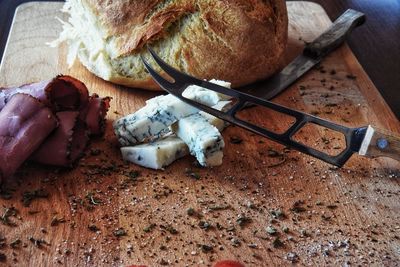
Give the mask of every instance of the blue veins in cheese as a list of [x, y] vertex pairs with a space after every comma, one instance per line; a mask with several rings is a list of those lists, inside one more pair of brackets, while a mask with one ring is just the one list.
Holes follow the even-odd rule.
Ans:
[[207, 167], [208, 166], [217, 166], [222, 164], [223, 153], [223, 149], [225, 145], [223, 138], [217, 128], [209, 123], [207, 119], [197, 112], [196, 114], [183, 118], [174, 124], [173, 124], [171, 128], [174, 133], [186, 143], [189, 148], [191, 154], [196, 157], [200, 165]]
[[[189, 148], [183, 140], [175, 135], [171, 135], [159, 139], [153, 142], [134, 146], [122, 147], [121, 150], [124, 160], [130, 162], [137, 164], [144, 167], [155, 169], [162, 169], [176, 160], [189, 154]], [[211, 125], [212, 125], [221, 131], [227, 126], [227, 123], [205, 112], [201, 112], [188, 117], [196, 116], [196, 119], [199, 114]], [[230, 106], [231, 101], [221, 101], [212, 107], [216, 109], [222, 110]], [[219, 153], [215, 153], [214, 157], [209, 157], [207, 161], [218, 158], [223, 156]], [[179, 127], [176, 122], [171, 128]]]
[[174, 161], [189, 154], [188, 148], [184, 141], [179, 138], [175, 136], [169, 136], [153, 142], [142, 144], [136, 146], [126, 147], [122, 147], [121, 150], [122, 156], [125, 161], [132, 162], [141, 166], [153, 169], [161, 169], [169, 165]]
[[182, 118], [198, 112], [197, 109], [183, 102], [171, 94], [165, 96], [159, 96], [137, 112], [120, 119], [114, 123], [114, 129], [119, 141], [122, 146], [133, 145], [144, 141], [148, 138], [159, 135], [173, 123]]
[[[199, 112], [197, 109], [185, 103], [174, 96], [169, 94], [156, 97], [147, 101], [145, 106], [133, 114], [129, 115], [118, 120], [113, 124], [115, 133], [121, 145], [124, 146], [134, 145], [154, 136], [160, 136], [171, 125], [180, 119]], [[228, 96], [217, 93], [213, 91], [196, 86], [190, 86], [184, 91], [183, 95], [188, 98], [199, 102], [209, 106], [217, 105], [220, 100], [224, 100], [229, 98]], [[211, 80], [211, 82], [227, 87], [230, 87], [230, 83], [217, 80]]]

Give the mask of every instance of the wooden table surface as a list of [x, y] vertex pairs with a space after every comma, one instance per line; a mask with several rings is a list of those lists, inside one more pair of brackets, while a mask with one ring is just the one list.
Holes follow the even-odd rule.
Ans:
[[[312, 1], [321, 4], [329, 16], [333, 20], [349, 7], [364, 12], [367, 16], [367, 22], [353, 33], [349, 39], [349, 45], [359, 61], [397, 117], [400, 118], [400, 15], [400, 1], [396, 0], [378, 0], [374, 1], [356, 0], [351, 1], [347, 0], [314, 0]], [[29, 1], [23, 0], [0, 0], [0, 56], [1, 58], [7, 38], [8, 29], [11, 23], [15, 8], [18, 4]]]
[[[30, 3], [21, 7], [18, 11], [0, 70], [0, 86], [8, 86], [65, 73], [85, 81], [90, 91], [113, 98], [107, 120], [105, 137], [92, 142], [85, 156], [74, 170], [64, 170], [31, 164], [24, 165], [10, 182], [8, 190], [0, 191], [0, 264], [24, 266], [126, 266], [130, 264], [144, 264], [148, 266], [210, 266], [219, 259], [237, 259], [249, 266], [289, 265], [293, 262], [312, 266], [336, 265], [395, 266], [400, 258], [400, 204], [400, 163], [389, 159], [367, 159], [354, 155], [344, 168], [338, 169], [235, 127], [230, 127], [222, 133], [226, 142], [223, 166], [210, 169], [196, 167], [191, 157], [186, 157], [176, 162], [164, 171], [154, 171], [122, 162], [111, 124], [116, 118], [139, 109], [155, 93], [128, 89], [113, 85], [93, 76], [78, 62], [69, 70], [65, 61], [66, 47], [48, 48], [45, 43], [56, 38], [62, 28], [54, 16], [63, 17], [60, 11], [61, 3]], [[357, 61], [348, 46], [344, 45], [325, 59], [321, 66], [312, 71], [274, 100], [283, 105], [316, 114], [332, 121], [355, 127], [368, 123], [400, 133], [400, 124], [390, 111]], [[303, 2], [292, 3], [288, 5], [290, 18], [289, 41], [286, 57], [288, 61], [302, 50], [304, 43], [313, 39], [331, 24], [321, 6]], [[334, 154], [345, 144], [339, 136], [319, 128], [305, 127], [295, 139]], [[245, 118], [278, 132], [290, 124], [290, 118], [280, 116], [267, 110], [244, 110]], [[39, 194], [45, 198], [29, 200]]]

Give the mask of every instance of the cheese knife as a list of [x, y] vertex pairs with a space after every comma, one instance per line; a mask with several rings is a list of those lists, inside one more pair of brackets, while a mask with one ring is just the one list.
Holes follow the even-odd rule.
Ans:
[[365, 15], [362, 13], [351, 9], [349, 9], [335, 20], [331, 26], [311, 43], [307, 43], [302, 53], [298, 56], [282, 70], [267, 80], [262, 81], [237, 89], [243, 92], [252, 95], [265, 99], [271, 99], [279, 94], [290, 85], [316, 65], [319, 64], [324, 57], [337, 48], [343, 43], [354, 28], [361, 25], [365, 22]]
[[[364, 127], [352, 128], [337, 124], [317, 117], [312, 115], [297, 111], [255, 96], [192, 77], [173, 68], [166, 63], [149, 48], [149, 51], [155, 62], [160, 66], [162, 70], [172, 78], [172, 82], [166, 79], [156, 71], [142, 55], [142, 60], [146, 68], [155, 81], [165, 90], [185, 102], [216, 117], [282, 144], [309, 155], [339, 167], [343, 166], [352, 155], [352, 154], [357, 153], [362, 156], [373, 157], [389, 157], [400, 161], [400, 136], [386, 131], [380, 130], [373, 126], [369, 125]], [[331, 155], [323, 151], [312, 147], [299, 141], [295, 140], [294, 135], [308, 124], [314, 124], [342, 134], [345, 139], [346, 146], [338, 155]], [[237, 116], [237, 112], [249, 103], [252, 105], [262, 106], [294, 118], [294, 122], [284, 133], [278, 133], [260, 126], [256, 125], [244, 120]], [[185, 97], [182, 94], [189, 85], [196, 85], [231, 97], [234, 103], [230, 109], [225, 111], [220, 111]]]

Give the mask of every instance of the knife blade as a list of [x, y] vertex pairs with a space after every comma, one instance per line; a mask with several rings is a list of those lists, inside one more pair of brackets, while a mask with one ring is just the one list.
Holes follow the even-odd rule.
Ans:
[[265, 99], [271, 99], [278, 95], [306, 73], [316, 65], [320, 63], [325, 56], [340, 46], [355, 27], [362, 25], [365, 21], [365, 16], [363, 13], [350, 9], [348, 9], [324, 32], [312, 42], [305, 45], [303, 52], [298, 56], [282, 70], [267, 80], [258, 82], [238, 89], [239, 91]]
[[[322, 119], [312, 115], [286, 107], [264, 99], [232, 89], [228, 88], [203, 80], [198, 79], [175, 69], [162, 60], [150, 47], [149, 49], [150, 55], [163, 71], [173, 79], [173, 82], [166, 79], [155, 70], [146, 59], [142, 55], [142, 60], [149, 73], [160, 86], [162, 88], [186, 103], [221, 119], [279, 143], [339, 167], [343, 166], [352, 155], [357, 152], [361, 155], [372, 157], [378, 157], [382, 156], [389, 157], [400, 161], [400, 136], [390, 133], [378, 130], [370, 125], [366, 127], [352, 128]], [[345, 147], [338, 155], [331, 155], [324, 150], [320, 150], [295, 139], [294, 137], [301, 129], [305, 128], [309, 124], [313, 124], [342, 134], [345, 140]], [[287, 130], [282, 133], [256, 125], [237, 116], [237, 113], [248, 103], [254, 105], [263, 106], [282, 114], [292, 117], [294, 121]], [[183, 93], [189, 85], [196, 85], [219, 93], [230, 97], [235, 102], [227, 111], [221, 111], [191, 99], [184, 97]]]

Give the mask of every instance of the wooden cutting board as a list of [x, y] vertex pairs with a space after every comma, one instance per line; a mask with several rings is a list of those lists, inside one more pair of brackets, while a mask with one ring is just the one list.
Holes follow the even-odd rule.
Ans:
[[[185, 157], [163, 171], [153, 171], [122, 162], [111, 125], [113, 120], [138, 109], [155, 93], [116, 86], [95, 77], [78, 63], [68, 70], [65, 60], [66, 47], [50, 48], [45, 43], [57, 38], [62, 27], [55, 17], [66, 18], [60, 11], [62, 3], [42, 3], [34, 2], [20, 6], [16, 13], [0, 70], [0, 86], [11, 86], [50, 78], [60, 73], [72, 75], [85, 82], [91, 92], [111, 96], [113, 100], [107, 119], [107, 130], [104, 138], [93, 142], [78, 167], [72, 170], [63, 170], [30, 164], [25, 165], [8, 186], [15, 190], [10, 199], [1, 199], [0, 235], [3, 239], [0, 251], [5, 265], [37, 266], [49, 265], [82, 266], [126, 266], [130, 264], [189, 266], [210, 266], [220, 259], [236, 259], [249, 266], [288, 265], [292, 262], [316, 266], [356, 264], [369, 265], [397, 265], [400, 258], [400, 164], [390, 159], [369, 160], [355, 155], [341, 170], [291, 150], [232, 126], [223, 133], [226, 143], [224, 165], [211, 169], [200, 169], [193, 164], [195, 158]], [[344, 45], [324, 60], [319, 68], [313, 70], [274, 101], [349, 126], [361, 126], [369, 123], [400, 133], [400, 125], [348, 47]], [[290, 22], [289, 31], [290, 39], [287, 55], [288, 61], [300, 52], [305, 42], [312, 40], [329, 26], [331, 22], [321, 6], [308, 2], [288, 2]], [[335, 150], [341, 143], [322, 129], [306, 129], [297, 137], [303, 141]], [[249, 111], [244, 116], [256, 123], [266, 124], [279, 131], [288, 119], [268, 120], [273, 114], [267, 111]], [[42, 189], [49, 193], [48, 198], [36, 199], [27, 207], [21, 202], [23, 192]], [[12, 206], [19, 212], [9, 218], [14, 226], [6, 225], [5, 214]], [[34, 240], [45, 240], [45, 244], [35, 244]]]

